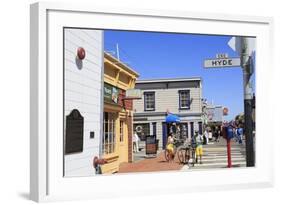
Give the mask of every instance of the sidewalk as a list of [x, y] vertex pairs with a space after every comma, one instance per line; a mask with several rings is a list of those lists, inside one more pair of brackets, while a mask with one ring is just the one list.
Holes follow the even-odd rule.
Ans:
[[164, 151], [162, 151], [155, 157], [151, 158], [147, 158], [140, 160], [138, 160], [132, 163], [124, 163], [120, 164], [119, 171], [118, 173], [140, 172], [145, 172], [162, 171], [181, 170], [183, 166], [184, 165], [180, 164], [176, 156], [174, 162], [168, 162], [165, 160]]
[[[166, 161], [163, 150], [159, 152], [156, 157], [152, 157], [146, 156], [144, 148], [143, 150], [137, 153], [133, 153], [134, 157], [134, 163], [124, 163], [120, 164], [119, 171], [118, 173], [141, 172], [167, 171], [175, 170], [184, 171], [189, 171], [203, 169], [210, 169], [227, 168], [227, 154], [226, 139], [221, 138], [219, 142], [211, 142], [207, 145], [203, 145], [203, 155], [202, 160], [203, 164], [195, 164], [195, 166], [188, 167], [187, 165], [180, 164], [176, 155], [175, 157], [175, 161], [170, 163]], [[232, 162], [232, 167], [246, 167], [245, 150], [245, 143], [243, 140], [243, 145], [241, 145], [232, 140], [231, 144]]]

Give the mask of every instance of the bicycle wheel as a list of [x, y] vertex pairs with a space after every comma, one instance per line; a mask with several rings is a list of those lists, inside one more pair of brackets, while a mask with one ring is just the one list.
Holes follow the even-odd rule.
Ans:
[[179, 160], [180, 163], [185, 163], [186, 161], [186, 150], [184, 149], [179, 149], [177, 152], [177, 156]]
[[192, 164], [193, 162], [192, 166], [194, 166], [196, 162], [196, 149], [193, 149], [192, 152]]
[[185, 151], [185, 159], [187, 164], [190, 165], [190, 151], [191, 150], [187, 149]]

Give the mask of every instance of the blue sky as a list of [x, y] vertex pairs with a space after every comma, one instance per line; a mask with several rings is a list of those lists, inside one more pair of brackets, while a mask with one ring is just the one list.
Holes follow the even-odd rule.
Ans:
[[215, 58], [217, 53], [228, 53], [229, 57], [239, 57], [227, 44], [231, 36], [201, 35], [165, 33], [149, 32], [114, 31], [108, 30], [104, 32], [105, 51], [116, 52], [116, 45], [118, 42], [120, 60], [126, 63], [141, 75], [139, 79], [163, 78], [186, 77], [202, 77], [203, 81], [203, 97], [217, 105], [222, 105], [228, 107], [229, 111], [229, 115], [225, 119], [229, 120], [234, 118], [238, 114], [243, 112], [243, 82], [242, 71], [240, 67], [236, 67], [221, 69], [203, 69], [203, 63], [204, 59]]

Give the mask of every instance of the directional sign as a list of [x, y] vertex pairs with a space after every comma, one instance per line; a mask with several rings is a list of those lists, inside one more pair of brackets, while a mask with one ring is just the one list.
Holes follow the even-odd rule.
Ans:
[[232, 67], [236, 67], [241, 65], [240, 58], [219, 58], [215, 59], [208, 59], [204, 61], [204, 67], [207, 68], [215, 68]]
[[239, 55], [241, 55], [242, 49], [242, 38], [243, 38], [247, 40], [248, 51], [248, 55], [252, 55], [256, 50], [256, 38], [252, 37], [247, 37], [249, 38], [243, 37], [233, 37], [229, 40], [228, 45], [229, 47]]

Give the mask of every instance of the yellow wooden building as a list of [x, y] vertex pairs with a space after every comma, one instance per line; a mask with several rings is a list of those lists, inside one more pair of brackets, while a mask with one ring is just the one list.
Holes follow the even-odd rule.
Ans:
[[108, 53], [104, 53], [104, 105], [102, 151], [102, 158], [106, 159], [107, 163], [102, 166], [102, 173], [113, 173], [118, 172], [120, 163], [125, 162], [132, 162], [132, 146], [133, 124], [133, 104], [132, 100], [126, 98], [126, 90], [134, 88], [136, 79], [139, 77], [139, 74], [129, 67]]

